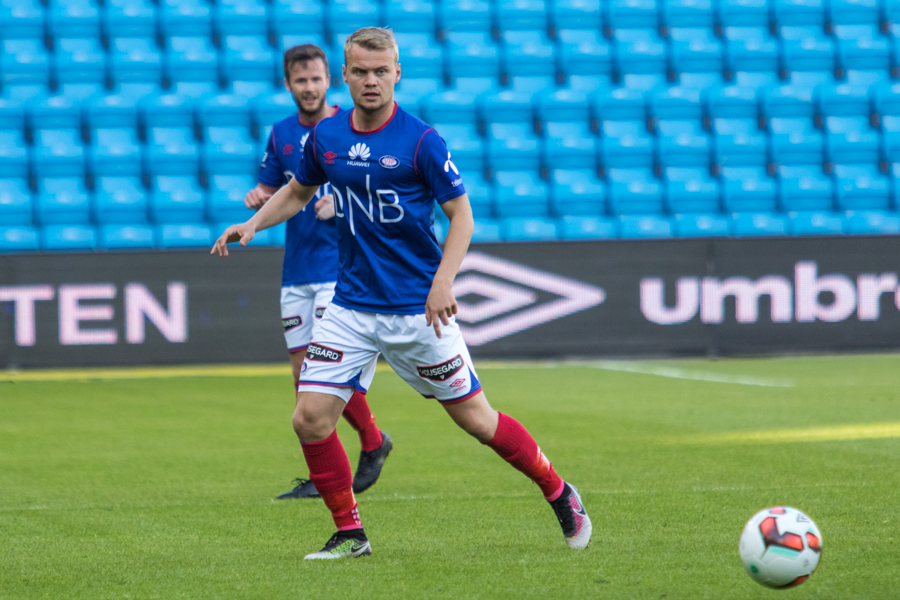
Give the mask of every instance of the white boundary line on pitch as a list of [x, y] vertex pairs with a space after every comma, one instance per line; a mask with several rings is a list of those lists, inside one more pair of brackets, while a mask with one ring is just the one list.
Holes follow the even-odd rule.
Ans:
[[768, 378], [745, 375], [692, 370], [668, 366], [626, 361], [599, 361], [583, 365], [604, 370], [655, 376], [668, 378], [717, 383], [764, 387], [791, 388], [796, 386], [795, 382], [789, 379]]

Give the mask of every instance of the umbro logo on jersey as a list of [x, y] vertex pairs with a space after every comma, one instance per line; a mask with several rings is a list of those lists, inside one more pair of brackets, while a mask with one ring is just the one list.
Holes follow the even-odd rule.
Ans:
[[367, 162], [370, 156], [370, 150], [366, 144], [362, 143], [356, 143], [351, 148], [348, 155], [349, 160], [347, 164], [350, 166], [355, 166], [368, 167], [369, 163]]
[[287, 156], [292, 154], [294, 147], [292, 144], [288, 144], [284, 146], [283, 147], [283, 155]]
[[324, 153], [325, 163], [330, 164], [334, 164], [334, 160], [337, 156], [337, 154], [331, 151], [327, 151], [329, 152]]
[[416, 366], [419, 376], [434, 381], [443, 381], [461, 370], [464, 365], [464, 361], [460, 355], [456, 355], [454, 358], [438, 365], [428, 366]]
[[302, 325], [302, 317], [298, 316], [291, 317], [282, 319], [283, 328], [286, 331]]
[[383, 167], [389, 169], [393, 169], [399, 167], [400, 161], [396, 157], [388, 155], [384, 155], [379, 160], [379, 164]]
[[341, 362], [343, 357], [343, 353], [344, 352], [316, 344], [310, 344], [307, 349], [306, 356], [306, 360], [325, 362]]

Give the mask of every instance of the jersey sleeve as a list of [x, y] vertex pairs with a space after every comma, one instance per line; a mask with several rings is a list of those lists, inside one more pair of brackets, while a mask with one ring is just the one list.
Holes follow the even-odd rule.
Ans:
[[309, 186], [321, 186], [327, 182], [327, 177], [316, 155], [315, 142], [316, 128], [307, 138], [303, 152], [303, 158], [299, 166], [296, 176], [297, 181], [302, 185]]
[[258, 180], [262, 184], [277, 188], [282, 186], [286, 182], [284, 174], [280, 166], [275, 144], [274, 135], [274, 130], [270, 135], [267, 143], [260, 170]]
[[450, 153], [443, 140], [434, 129], [430, 129], [425, 132], [420, 140], [417, 148], [414, 162], [415, 170], [432, 191], [435, 199], [440, 204], [458, 197], [466, 193], [458, 169], [451, 159]]

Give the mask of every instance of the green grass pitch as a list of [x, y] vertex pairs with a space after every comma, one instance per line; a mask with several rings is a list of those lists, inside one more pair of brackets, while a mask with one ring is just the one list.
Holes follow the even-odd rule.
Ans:
[[[755, 598], [888, 599], [900, 596], [900, 355], [547, 365], [487, 365], [479, 371], [491, 404], [526, 424], [562, 476], [580, 487], [595, 528], [592, 546], [582, 552], [568, 550], [552, 513], [533, 484], [455, 426], [435, 402], [420, 398], [390, 371], [378, 373], [369, 396], [380, 426], [394, 437], [395, 448], [376, 487], [359, 496], [360, 513], [374, 549], [370, 558], [323, 563], [302, 561], [303, 554], [319, 549], [332, 533], [332, 523], [321, 500], [272, 501], [306, 468], [289, 422], [293, 406], [287, 366], [284, 375], [187, 377], [68, 381], [0, 381], [0, 598], [161, 598], [599, 598], [732, 599]], [[758, 510], [783, 503], [808, 512], [823, 532], [824, 552], [817, 572], [803, 586], [786, 592], [767, 590], [748, 579], [736, 548], [744, 522]], [[360, 446], [344, 422], [338, 428], [354, 467]]]

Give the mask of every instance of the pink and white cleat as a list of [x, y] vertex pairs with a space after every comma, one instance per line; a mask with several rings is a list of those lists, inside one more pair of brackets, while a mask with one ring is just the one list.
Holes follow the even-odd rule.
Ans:
[[578, 489], [566, 482], [564, 490], [558, 498], [550, 503], [558, 519], [569, 547], [575, 549], [584, 549], [590, 544], [592, 532], [592, 524], [583, 505]]

